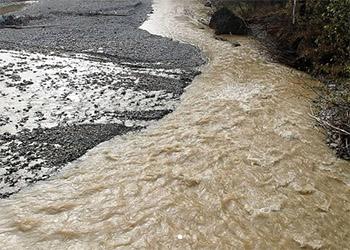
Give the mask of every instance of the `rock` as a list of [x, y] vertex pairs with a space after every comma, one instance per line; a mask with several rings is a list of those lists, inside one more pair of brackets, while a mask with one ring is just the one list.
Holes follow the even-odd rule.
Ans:
[[209, 26], [216, 31], [214, 33], [218, 35], [223, 34], [247, 35], [250, 33], [250, 29], [246, 24], [244, 20], [225, 7], [224, 7], [215, 12], [212, 17]]
[[233, 47], [238, 47], [242, 45], [236, 41], [235, 40], [232, 44]]
[[209, 20], [202, 18], [198, 20], [198, 22], [204, 25], [209, 26], [210, 20]]
[[214, 37], [216, 40], [223, 41], [229, 41], [225, 38], [223, 38], [216, 35], [214, 35]]
[[212, 2], [210, 1], [206, 1], [205, 6], [206, 7], [212, 7]]
[[13, 81], [20, 81], [21, 79], [20, 75], [16, 74], [13, 74], [11, 78], [12, 78]]
[[25, 16], [5, 15], [7, 16], [0, 16], [0, 28], [1, 26], [12, 25], [25, 25], [29, 23], [29, 17]]

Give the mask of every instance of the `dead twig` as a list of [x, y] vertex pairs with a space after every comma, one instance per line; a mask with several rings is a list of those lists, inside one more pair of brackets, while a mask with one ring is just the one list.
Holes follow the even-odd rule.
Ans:
[[316, 120], [319, 124], [324, 125], [327, 127], [333, 128], [333, 129], [337, 130], [337, 131], [349, 136], [350, 136], [350, 132], [347, 131], [343, 129], [337, 127], [324, 120], [321, 119], [313, 115], [309, 114], [309, 116]]

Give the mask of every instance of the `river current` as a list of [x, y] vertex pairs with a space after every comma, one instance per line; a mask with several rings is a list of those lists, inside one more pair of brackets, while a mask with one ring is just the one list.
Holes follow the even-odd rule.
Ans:
[[[101, 145], [70, 166], [56, 177], [26, 189], [8, 199], [0, 201], [0, 249], [254, 249], [350, 249], [350, 164], [337, 158], [323, 142], [325, 136], [313, 126], [311, 103], [315, 94], [306, 86], [318, 84], [302, 73], [273, 62], [253, 39], [246, 37], [222, 36], [228, 41], [216, 40], [211, 31], [197, 20], [208, 18], [208, 10], [200, 0], [155, 0], [154, 13], [142, 27], [152, 33], [193, 44], [201, 48], [209, 59], [208, 64], [202, 68], [202, 72], [187, 89], [178, 108], [171, 114], [137, 134], [116, 138]], [[230, 44], [235, 41], [242, 45], [236, 48]]]

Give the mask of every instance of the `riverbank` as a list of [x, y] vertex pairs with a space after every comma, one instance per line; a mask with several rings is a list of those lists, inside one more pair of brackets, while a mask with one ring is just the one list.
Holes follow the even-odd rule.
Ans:
[[350, 5], [350, 1], [333, 1], [329, 2], [305, 1], [298, 1], [293, 15], [293, 5], [286, 1], [275, 2], [271, 1], [257, 1], [253, 3], [248, 1], [229, 1], [213, 0], [213, 5], [218, 9], [224, 6], [245, 18], [247, 24], [251, 28], [253, 36], [262, 43], [276, 61], [308, 73], [325, 84], [322, 88], [313, 88], [319, 97], [313, 107], [313, 115], [317, 124], [325, 129], [326, 137], [326, 142], [335, 152], [339, 157], [350, 160], [350, 116], [348, 112], [350, 108], [350, 47], [348, 35], [350, 31], [348, 9]]
[[[203, 49], [209, 61], [182, 96], [180, 104], [175, 111], [146, 129], [124, 140], [118, 137], [101, 145], [48, 181], [44, 181], [7, 199], [0, 200], [0, 242], [3, 250], [22, 249], [117, 249], [203, 249], [347, 249], [350, 244], [349, 232], [350, 196], [350, 173], [349, 162], [338, 159], [322, 141], [323, 135], [313, 128], [313, 120], [308, 116], [310, 100], [315, 94], [302, 83], [314, 84], [306, 74], [274, 62], [255, 40], [249, 37], [223, 35], [218, 38], [213, 36], [213, 32], [199, 21], [207, 17], [209, 9], [199, 0], [155, 0], [153, 15], [142, 27], [153, 33], [193, 44]], [[232, 47], [234, 40], [242, 46]]]
[[148, 126], [150, 122], [157, 120], [174, 110], [184, 89], [199, 72], [197, 68], [204, 62], [201, 52], [195, 47], [150, 34], [138, 28], [152, 10], [151, 0], [133, 1], [117, 1], [101, 2], [76, 0], [72, 1], [57, 1], [51, 0], [38, 2], [12, 14], [24, 20], [17, 29], [0, 28], [0, 90], [2, 102], [0, 120], [0, 197], [4, 198], [39, 180], [47, 179], [68, 163], [73, 161], [98, 144], [115, 136], [137, 131]]

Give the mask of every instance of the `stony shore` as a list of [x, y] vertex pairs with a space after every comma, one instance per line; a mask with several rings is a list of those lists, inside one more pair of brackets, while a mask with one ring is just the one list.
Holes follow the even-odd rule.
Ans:
[[147, 127], [150, 122], [161, 118], [175, 109], [184, 90], [198, 72], [198, 67], [205, 62], [200, 51], [195, 47], [151, 34], [138, 28], [152, 11], [152, 0], [95, 1], [91, 0], [41, 0], [12, 15], [23, 17], [23, 23], [16, 28], [0, 28], [0, 197], [5, 198], [25, 187], [41, 180], [47, 179], [68, 163], [73, 161], [98, 144], [117, 135], [121, 135]]

